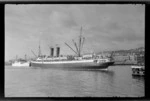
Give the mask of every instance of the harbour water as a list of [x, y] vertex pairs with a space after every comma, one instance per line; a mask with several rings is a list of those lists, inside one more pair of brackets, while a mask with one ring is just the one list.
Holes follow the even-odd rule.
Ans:
[[143, 77], [136, 77], [132, 76], [132, 71], [130, 66], [110, 66], [107, 71], [105, 70], [64, 70], [47, 68], [21, 67], [17, 67], [5, 66], [5, 97], [117, 97], [144, 97], [145, 95], [145, 82]]

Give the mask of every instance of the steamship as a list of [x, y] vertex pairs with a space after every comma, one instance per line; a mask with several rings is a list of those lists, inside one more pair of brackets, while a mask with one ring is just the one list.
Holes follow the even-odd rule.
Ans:
[[17, 55], [16, 58], [16, 59], [12, 64], [13, 67], [29, 67], [30, 63], [31, 62], [27, 61], [26, 56], [25, 54], [25, 59], [17, 59]]
[[19, 60], [21, 61], [16, 61], [13, 63], [12, 64], [13, 67], [27, 67], [31, 64], [29, 62], [24, 60]]
[[94, 54], [82, 55], [81, 54], [81, 53], [85, 39], [86, 38], [82, 36], [82, 26], [81, 28], [81, 33], [80, 31], [78, 46], [77, 43], [73, 40], [72, 40], [74, 44], [76, 50], [74, 50], [71, 46], [66, 43], [65, 44], [77, 55], [73, 56], [61, 56], [60, 53], [60, 47], [58, 46], [56, 46], [56, 56], [54, 56], [54, 51], [55, 53], [54, 49], [55, 49], [54, 47], [50, 47], [50, 56], [43, 56], [41, 55], [40, 44], [39, 47], [39, 54], [36, 60], [30, 62], [30, 66], [35, 67], [41, 67], [54, 68], [71, 69], [107, 69], [109, 66], [114, 64], [114, 62], [110, 60], [112, 59], [110, 58], [102, 58], [99, 56]]

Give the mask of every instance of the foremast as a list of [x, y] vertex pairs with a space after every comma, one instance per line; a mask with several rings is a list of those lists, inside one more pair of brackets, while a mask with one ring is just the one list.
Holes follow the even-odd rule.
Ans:
[[39, 43], [39, 48], [38, 57], [41, 57], [42, 56], [41, 53], [40, 41]]
[[80, 32], [78, 46], [77, 43], [73, 40], [72, 40], [76, 49], [76, 51], [70, 46], [66, 43], [65, 44], [79, 57], [81, 57], [81, 51], [82, 51], [85, 38], [85, 37], [82, 36], [82, 28], [81, 26]]

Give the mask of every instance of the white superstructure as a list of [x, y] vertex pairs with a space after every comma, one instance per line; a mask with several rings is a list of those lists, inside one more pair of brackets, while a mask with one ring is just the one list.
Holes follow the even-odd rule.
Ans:
[[30, 63], [29, 62], [25, 62], [15, 61], [16, 62], [12, 63], [12, 66], [20, 67], [21, 66], [29, 66]]

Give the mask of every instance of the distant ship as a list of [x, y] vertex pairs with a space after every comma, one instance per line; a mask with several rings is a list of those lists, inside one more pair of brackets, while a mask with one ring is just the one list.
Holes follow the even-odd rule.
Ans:
[[13, 64], [11, 65], [17, 67], [15, 66], [19, 67], [24, 66], [29, 66], [30, 64], [30, 62], [22, 61], [14, 61], [16, 62], [12, 63]]
[[78, 45], [77, 44], [74, 40], [72, 40], [75, 46], [76, 50], [75, 50], [66, 43], [65, 44], [77, 55], [75, 56], [62, 56], [58, 55], [60, 54], [60, 47], [57, 46], [56, 49], [56, 56], [54, 56], [54, 48], [52, 47], [50, 48], [51, 52], [50, 56], [43, 56], [41, 55], [40, 46], [39, 47], [39, 54], [36, 60], [30, 62], [30, 65], [33, 67], [43, 67], [52, 68], [73, 69], [107, 69], [109, 66], [114, 64], [114, 61], [110, 61], [112, 60], [109, 58], [102, 58], [93, 54], [83, 55], [81, 55], [81, 50], [82, 50], [85, 38], [82, 35], [82, 26], [81, 29], [81, 33], [80, 33]]
[[[16, 59], [12, 64], [13, 67], [29, 67], [30, 66], [30, 62], [25, 59]], [[25, 56], [26, 58], [26, 55]]]

